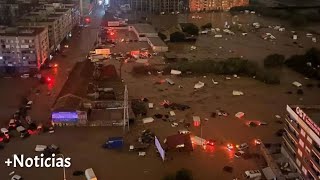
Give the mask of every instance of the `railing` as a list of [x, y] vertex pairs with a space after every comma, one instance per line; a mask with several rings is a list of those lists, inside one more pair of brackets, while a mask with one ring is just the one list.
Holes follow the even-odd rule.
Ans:
[[290, 136], [290, 138], [294, 141], [296, 142], [294, 143], [298, 143], [298, 137], [295, 133], [295, 132], [290, 131], [289, 128], [290, 127], [284, 126], [285, 132], [286, 130], [286, 135], [289, 136]]
[[[289, 151], [293, 153], [294, 152], [295, 153], [297, 148], [296, 147], [288, 138], [287, 135], [283, 135], [283, 138], [285, 142], [284, 144], [289, 148], [290, 148], [291, 151]], [[293, 154], [292, 154], [292, 155], [296, 156]]]
[[291, 119], [287, 114], [285, 118], [285, 119], [289, 126], [291, 125], [296, 132], [299, 133], [299, 128], [300, 130], [299, 126], [295, 121], [291, 120]]

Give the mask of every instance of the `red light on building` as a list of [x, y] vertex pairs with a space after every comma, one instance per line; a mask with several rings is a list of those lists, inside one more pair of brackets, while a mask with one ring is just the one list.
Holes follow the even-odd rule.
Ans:
[[88, 17], [86, 17], [85, 20], [86, 23], [90, 23], [91, 21], [92, 20]]

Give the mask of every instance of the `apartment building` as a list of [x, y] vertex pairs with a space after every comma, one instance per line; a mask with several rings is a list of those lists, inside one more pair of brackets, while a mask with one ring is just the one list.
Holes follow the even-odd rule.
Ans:
[[217, 10], [221, 10], [225, 11], [230, 9], [230, 8], [238, 6], [242, 6], [249, 5], [249, 0], [189, 0], [189, 8], [190, 12], [206, 11]]
[[297, 105], [291, 106], [287, 105], [286, 109], [288, 114], [285, 118], [285, 132], [283, 136], [283, 141], [281, 151], [290, 161], [293, 166], [295, 166], [298, 171], [305, 179], [312, 180], [316, 180], [320, 179], [320, 114], [320, 105], [314, 106], [309, 106]]
[[80, 19], [80, 11], [79, 6], [78, 4], [62, 3], [51, 3], [49, 4], [45, 3], [47, 4], [43, 4], [39, 7], [46, 9], [50, 9], [54, 10], [56, 9], [57, 13], [59, 13], [60, 9], [70, 9], [71, 13], [72, 23], [72, 28], [73, 28], [79, 25]]
[[186, 4], [184, 0], [129, 0], [128, 4], [130, 4], [131, 9], [137, 11], [145, 12], [150, 13], [173, 13], [182, 12], [186, 10]]
[[1, 69], [9, 73], [18, 72], [26, 72], [32, 70], [38, 70], [43, 63], [48, 59], [49, 51], [49, 44], [48, 33], [47, 28], [43, 27], [2, 27], [0, 30], [0, 65]]
[[20, 19], [17, 24], [20, 25], [34, 27], [47, 27], [48, 29], [49, 41], [50, 51], [52, 52], [56, 50], [60, 49], [60, 45], [64, 38], [68, 37], [71, 33], [72, 27], [73, 29], [72, 22], [71, 9], [59, 8], [54, 9], [50, 9], [38, 8]]

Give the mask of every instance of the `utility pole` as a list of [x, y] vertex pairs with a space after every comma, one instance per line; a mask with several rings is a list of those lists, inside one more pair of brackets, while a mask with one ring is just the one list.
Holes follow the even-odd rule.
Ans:
[[125, 134], [126, 123], [128, 123], [128, 131], [130, 130], [129, 127], [130, 129], [129, 124], [129, 120], [128, 105], [128, 94], [127, 85], [125, 85], [124, 95], [123, 110], [124, 108], [123, 119], [123, 133]]

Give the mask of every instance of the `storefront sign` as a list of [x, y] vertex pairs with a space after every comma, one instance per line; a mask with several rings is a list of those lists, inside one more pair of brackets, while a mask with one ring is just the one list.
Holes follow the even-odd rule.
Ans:
[[295, 110], [297, 114], [303, 121], [305, 121], [310, 128], [319, 136], [320, 136], [320, 128], [310, 119], [312, 118], [310, 118], [298, 107], [297, 106]]

